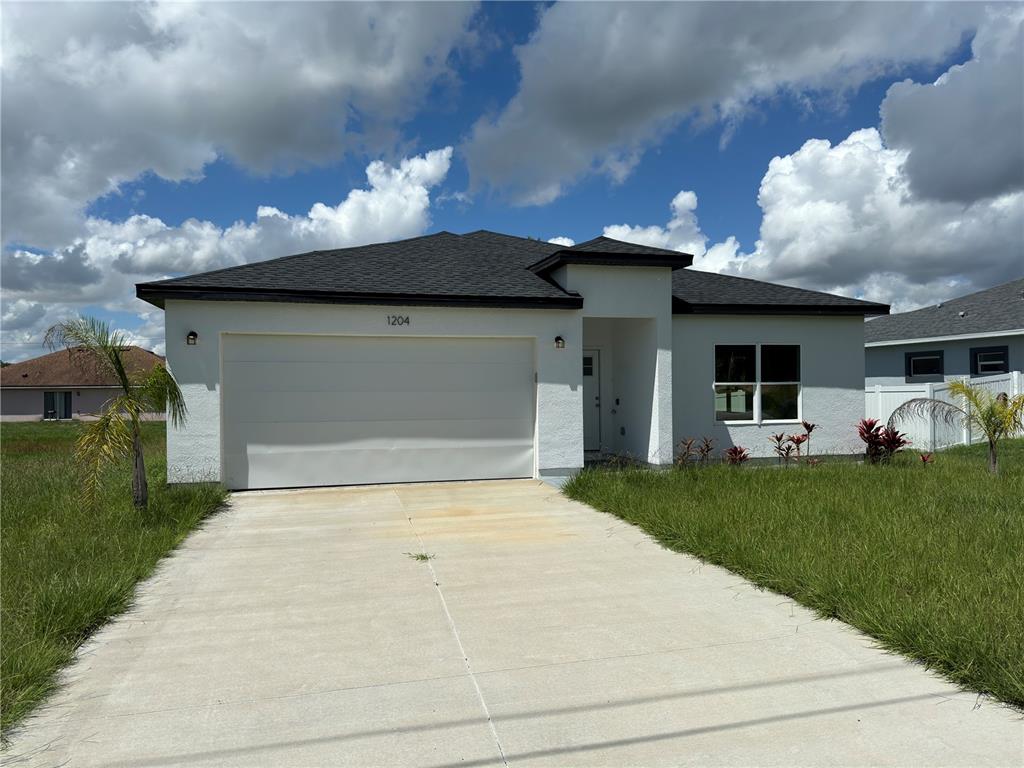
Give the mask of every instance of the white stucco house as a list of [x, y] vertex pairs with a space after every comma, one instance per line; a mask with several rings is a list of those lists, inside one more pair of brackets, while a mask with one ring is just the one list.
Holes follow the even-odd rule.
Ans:
[[713, 436], [718, 451], [741, 444], [757, 457], [771, 454], [768, 434], [798, 430], [801, 418], [816, 422], [815, 453], [858, 453], [855, 425], [864, 412], [864, 315], [888, 312], [885, 305], [744, 279], [692, 271], [690, 255], [600, 238], [571, 247], [479, 231], [461, 235], [444, 232], [403, 241], [304, 254], [136, 286], [139, 297], [165, 309], [167, 361], [186, 398], [190, 416], [183, 428], [168, 428], [168, 471], [170, 481], [220, 480], [233, 489], [444, 480], [535, 477], [557, 482], [583, 467], [586, 456], [621, 452], [656, 466], [672, 463], [675, 443], [687, 436]]
[[865, 327], [866, 381], [867, 386], [936, 383], [961, 378], [975, 378], [1024, 371], [1024, 277], [998, 286], [914, 311], [871, 319]]

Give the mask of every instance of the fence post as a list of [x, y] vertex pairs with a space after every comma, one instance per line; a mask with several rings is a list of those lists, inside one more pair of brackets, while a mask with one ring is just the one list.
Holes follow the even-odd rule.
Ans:
[[1022, 371], [1012, 371], [1012, 395], [1015, 396], [1021, 395], [1024, 391], [1024, 387], [1022, 387]]
[[967, 415], [964, 419], [962, 430], [963, 436], [963, 444], [967, 446], [972, 445], [973, 441], [970, 419], [971, 407], [968, 401], [964, 403]]
[[[928, 451], [933, 451], [936, 449], [935, 418], [929, 415], [928, 420]], [[925, 392], [925, 397], [930, 400], [935, 398], [935, 388], [933, 383], [926, 383]]]
[[871, 418], [881, 418], [882, 408], [882, 385], [876, 383], [875, 388], [875, 393], [876, 397], [875, 402], [875, 411]]

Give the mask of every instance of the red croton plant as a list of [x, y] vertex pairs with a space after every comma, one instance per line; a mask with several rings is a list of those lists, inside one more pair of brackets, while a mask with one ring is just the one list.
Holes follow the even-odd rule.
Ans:
[[891, 427], [882, 425], [879, 420], [871, 418], [864, 418], [858, 424], [858, 434], [866, 446], [865, 453], [867, 460], [871, 463], [888, 463], [895, 454], [912, 443], [904, 434]]

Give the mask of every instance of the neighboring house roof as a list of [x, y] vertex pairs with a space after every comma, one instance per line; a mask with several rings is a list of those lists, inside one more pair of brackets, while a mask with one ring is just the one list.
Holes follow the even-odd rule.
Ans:
[[[3, 388], [84, 387], [110, 387], [119, 386], [116, 377], [97, 362], [91, 354], [82, 348], [76, 348], [69, 350], [65, 349], [0, 368], [0, 384]], [[122, 350], [122, 359], [129, 375], [146, 372], [165, 360], [160, 355], [132, 345]]]
[[887, 344], [905, 341], [954, 337], [979, 337], [1015, 331], [1024, 333], [1024, 277], [984, 290], [921, 309], [872, 320], [865, 325], [865, 344]]
[[833, 294], [786, 286], [733, 276], [686, 269], [673, 272], [674, 313], [745, 313], [828, 314], [885, 314], [890, 309], [887, 305], [839, 296]]
[[[558, 265], [573, 263], [669, 267], [676, 270], [673, 281], [677, 311], [737, 311], [737, 307], [759, 310], [866, 314], [887, 311], [887, 307], [817, 292], [719, 276], [680, 281], [692, 259], [691, 255], [601, 237], [569, 247], [482, 230], [460, 235], [445, 232], [394, 242], [306, 253], [177, 278], [137, 284], [138, 297], [162, 307], [166, 299], [182, 299], [464, 306], [581, 308], [584, 298], [557, 285], [547, 274]], [[690, 286], [698, 286], [702, 301], [691, 301]]]

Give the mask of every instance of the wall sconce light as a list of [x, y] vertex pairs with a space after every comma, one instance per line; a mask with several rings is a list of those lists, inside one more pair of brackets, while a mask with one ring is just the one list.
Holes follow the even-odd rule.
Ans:
[[565, 349], [565, 342], [564, 338], [560, 336], [556, 336], [554, 340], [554, 345], [556, 349]]
[[189, 331], [186, 337], [186, 345], [196, 345], [197, 343], [198, 336], [197, 332], [193, 331]]

